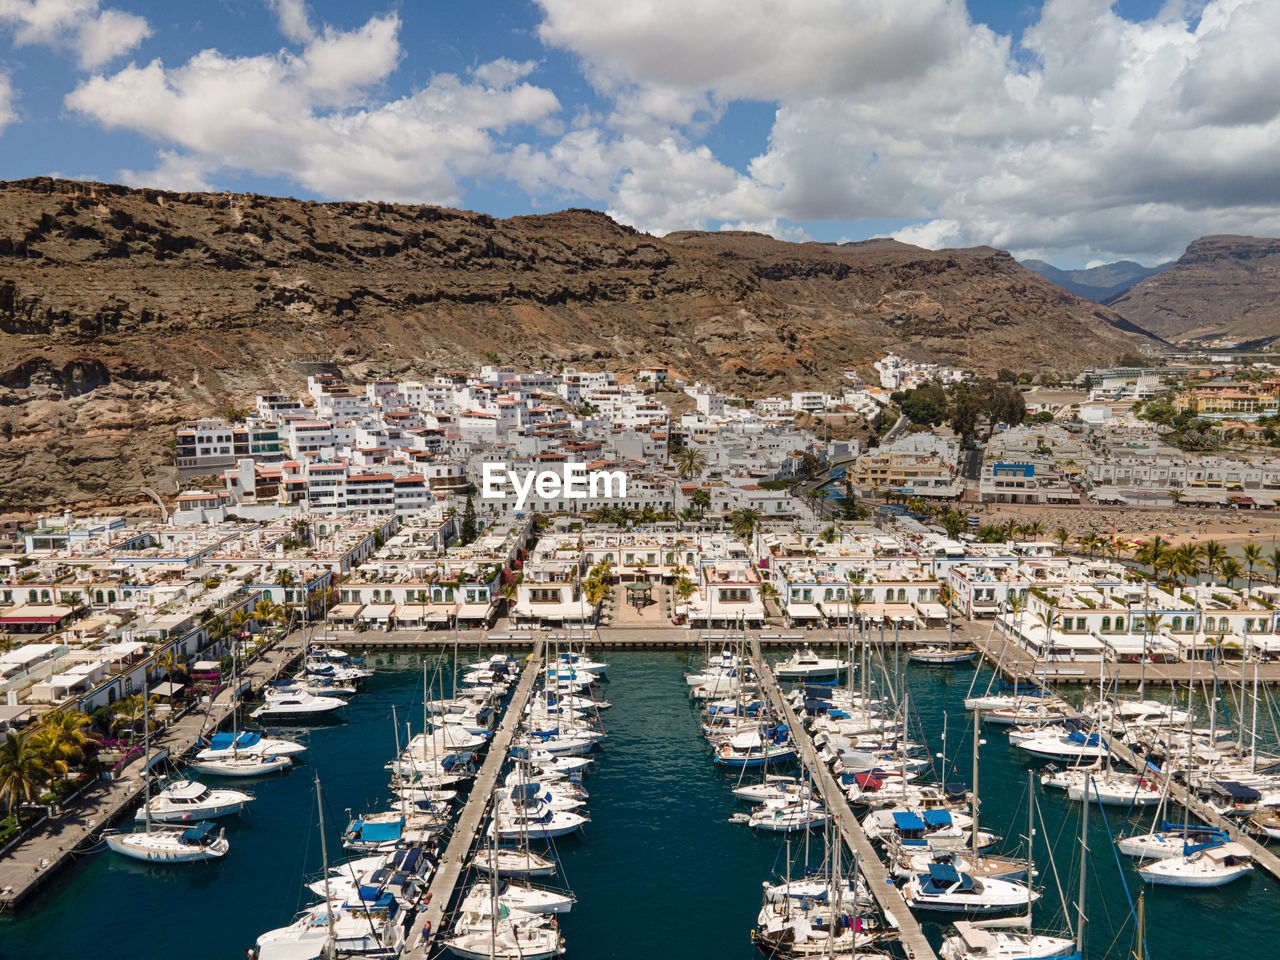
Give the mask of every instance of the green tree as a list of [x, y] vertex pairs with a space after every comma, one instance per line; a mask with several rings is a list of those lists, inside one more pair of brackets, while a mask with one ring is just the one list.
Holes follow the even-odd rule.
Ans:
[[699, 488], [693, 492], [690, 498], [691, 505], [696, 509], [699, 517], [701, 518], [711, 506], [711, 496], [709, 491], [703, 488]]
[[1244, 545], [1242, 549], [1242, 556], [1247, 566], [1247, 589], [1251, 591], [1253, 574], [1255, 567], [1261, 559], [1262, 553], [1262, 548], [1253, 542], [1249, 542]]
[[677, 473], [682, 479], [688, 480], [700, 476], [708, 464], [708, 459], [705, 453], [695, 447], [685, 446], [680, 449], [674, 457]]
[[50, 771], [30, 734], [21, 731], [6, 733], [4, 741], [0, 743], [0, 796], [6, 800], [9, 815], [13, 817], [19, 804], [32, 802], [39, 797], [41, 785], [49, 779]]
[[474, 542], [478, 535], [475, 505], [472, 494], [468, 491], [464, 507], [460, 530], [459, 539], [460, 544], [464, 546]]

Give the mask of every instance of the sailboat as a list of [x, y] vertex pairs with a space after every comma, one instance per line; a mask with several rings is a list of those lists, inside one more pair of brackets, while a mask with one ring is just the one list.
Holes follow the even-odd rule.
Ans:
[[256, 733], [237, 731], [240, 689], [237, 680], [237, 658], [233, 648], [232, 661], [232, 680], [230, 692], [232, 702], [231, 717], [232, 728], [229, 735], [215, 733], [209, 748], [200, 752], [195, 761], [188, 764], [188, 768], [197, 774], [239, 778], [263, 776], [281, 771], [292, 765], [291, 755], [300, 752], [306, 748], [290, 741], [279, 741], [284, 752], [272, 752]]
[[149, 745], [149, 698], [144, 677], [143, 695], [144, 735], [144, 758], [142, 774], [144, 785], [144, 809], [145, 830], [141, 832], [108, 831], [104, 838], [111, 850], [134, 859], [159, 863], [176, 863], [193, 862], [220, 858], [229, 851], [229, 842], [223, 832], [210, 822], [198, 822], [182, 828], [155, 828], [150, 814], [151, 802], [151, 757]]
[[[554, 918], [511, 907], [502, 901], [499, 891], [502, 883], [496, 871], [489, 871], [488, 902], [482, 905], [472, 904], [475, 909], [459, 911], [454, 923], [453, 935], [444, 941], [446, 948], [455, 955], [468, 960], [549, 960], [564, 954], [565, 944]], [[491, 810], [495, 818], [490, 827], [489, 863], [494, 863], [498, 855], [497, 803]], [[473, 888], [468, 897], [483, 896], [483, 892]]]
[[1138, 872], [1147, 883], [1171, 886], [1202, 887], [1222, 886], [1244, 876], [1253, 870], [1252, 857], [1248, 849], [1239, 842], [1227, 842], [1188, 847], [1182, 856], [1162, 858], [1148, 863], [1138, 868]]
[[[938, 955], [945, 960], [1044, 960], [1070, 957], [1081, 960], [1076, 939], [1032, 933], [1032, 902], [1029, 900], [1025, 916], [973, 921], [961, 920], [954, 923], [956, 934], [944, 940]], [[1035, 834], [1033, 813], [1034, 795], [1031, 789], [1032, 774], [1028, 773], [1026, 853], [1029, 877], [1034, 858], [1033, 839]], [[1082, 856], [1081, 904], [1084, 895]]]

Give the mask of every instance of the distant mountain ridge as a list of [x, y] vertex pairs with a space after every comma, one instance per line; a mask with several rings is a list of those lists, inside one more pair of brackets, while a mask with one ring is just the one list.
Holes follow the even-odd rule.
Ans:
[[1110, 302], [1112, 308], [1137, 325], [1168, 341], [1228, 339], [1241, 343], [1265, 343], [1280, 337], [1280, 239], [1232, 235], [1215, 235], [1200, 238], [1189, 245], [1181, 257], [1161, 273], [1146, 278]]
[[867, 366], [886, 350], [983, 371], [1069, 371], [1118, 359], [1146, 337], [1114, 312], [1057, 287], [994, 248], [928, 250], [888, 239], [832, 246], [781, 241], [759, 234], [685, 231], [658, 238], [621, 225], [596, 210], [574, 210], [505, 219], [440, 207], [372, 202], [319, 203], [244, 194], [184, 193], [46, 178], [0, 183], [0, 502], [9, 510], [120, 502], [152, 482], [177, 422], [248, 404], [256, 392], [301, 392], [310, 360], [334, 362], [351, 376], [424, 376], [437, 369], [466, 369], [492, 358], [526, 367], [570, 365], [628, 373], [654, 364], [750, 397], [839, 388], [845, 369]]
[[1105, 304], [1129, 290], [1136, 284], [1169, 268], [1173, 261], [1146, 268], [1137, 262], [1125, 260], [1076, 270], [1062, 270], [1040, 259], [1018, 261], [1024, 266], [1063, 288], [1081, 297]]

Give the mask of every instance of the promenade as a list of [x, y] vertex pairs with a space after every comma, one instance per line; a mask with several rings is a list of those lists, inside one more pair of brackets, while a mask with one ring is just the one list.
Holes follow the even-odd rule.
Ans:
[[[45, 821], [36, 831], [0, 856], [0, 909], [16, 909], [61, 870], [90, 848], [102, 832], [130, 810], [144, 790], [142, 754], [137, 755], [112, 780], [100, 779], [58, 814]], [[166, 754], [175, 760], [186, 756], [205, 735], [219, 728], [232, 714], [231, 690], [226, 689], [210, 704], [200, 705], [164, 726], [151, 740], [151, 757]], [[245, 666], [240, 677], [255, 694], [301, 657], [301, 635], [296, 633], [273, 644], [261, 656]]]

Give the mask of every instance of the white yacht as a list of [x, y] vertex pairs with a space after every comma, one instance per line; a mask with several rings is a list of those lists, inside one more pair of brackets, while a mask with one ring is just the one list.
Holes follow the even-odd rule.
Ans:
[[294, 757], [306, 751], [306, 746], [294, 741], [265, 737], [254, 731], [242, 731], [238, 733], [226, 731], [213, 733], [209, 745], [195, 754], [197, 760], [221, 759], [230, 756], [253, 755], [266, 755], [280, 757]]
[[789, 658], [774, 665], [773, 670], [775, 677], [780, 680], [834, 680], [842, 676], [848, 665], [842, 660], [834, 658], [821, 658], [806, 646], [800, 648]]
[[480, 872], [489, 873], [491, 869], [496, 869], [498, 876], [519, 878], [530, 877], [550, 877], [556, 873], [556, 861], [532, 853], [526, 849], [499, 849], [495, 851], [485, 848], [476, 854], [471, 863]]
[[1147, 834], [1121, 838], [1116, 843], [1117, 849], [1124, 854], [1145, 859], [1160, 859], [1182, 857], [1192, 848], [1229, 842], [1229, 837], [1225, 831], [1213, 829], [1207, 826], [1194, 824], [1177, 825], [1164, 822], [1162, 829]]
[[245, 778], [263, 776], [278, 772], [291, 766], [292, 761], [289, 757], [259, 754], [246, 754], [241, 756], [230, 755], [212, 759], [196, 760], [188, 764], [188, 769], [198, 774], [234, 778]]
[[337, 697], [317, 696], [303, 691], [275, 693], [268, 687], [265, 702], [250, 714], [253, 718], [261, 720], [301, 720], [330, 715], [346, 706], [347, 702]]
[[1022, 884], [991, 878], [977, 879], [946, 864], [932, 864], [928, 873], [916, 875], [904, 885], [902, 892], [906, 903], [913, 909], [974, 915], [1012, 912], [1026, 909], [1040, 895]]
[[181, 780], [170, 783], [141, 806], [135, 814], [135, 819], [144, 820], [149, 816], [152, 820], [162, 822], [182, 822], [211, 819], [241, 812], [247, 804], [254, 799], [252, 795], [240, 790], [209, 787], [196, 781]]

